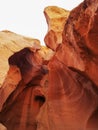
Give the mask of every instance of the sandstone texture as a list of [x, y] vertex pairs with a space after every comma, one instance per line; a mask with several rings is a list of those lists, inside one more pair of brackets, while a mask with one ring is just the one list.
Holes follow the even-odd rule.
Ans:
[[6, 31], [1, 31], [0, 34], [0, 87], [2, 83], [9, 68], [8, 63], [8, 59], [11, 55], [20, 50], [24, 48], [25, 47], [33, 47], [40, 48], [40, 44], [39, 40], [26, 37], [19, 35], [9, 31], [5, 30]]
[[36, 46], [36, 45], [23, 48], [13, 53], [8, 59], [9, 69], [0, 90], [0, 123], [4, 125], [8, 130], [57, 130], [98, 130], [98, 45], [97, 41], [98, 37], [98, 30], [97, 26], [98, 14], [98, 0], [84, 0], [79, 6], [73, 9], [70, 13], [68, 18], [68, 12], [58, 7], [52, 6], [47, 7], [44, 11], [49, 28], [45, 39], [46, 45], [50, 48]]
[[3, 126], [0, 122], [0, 130], [7, 130], [5, 126]]
[[58, 46], [58, 45], [62, 43], [62, 34], [64, 27], [64, 26], [69, 15], [69, 11], [66, 10], [62, 8], [55, 6], [49, 6], [45, 8], [44, 11], [44, 12], [48, 26], [48, 31], [46, 35], [44, 40], [45, 40], [46, 45], [50, 48], [55, 51]]
[[46, 47], [40, 45], [40, 41], [36, 39], [31, 38], [20, 35], [6, 30], [5, 31], [1, 31], [0, 34], [0, 88], [1, 86], [1, 85], [3, 82], [5, 78], [5, 74], [6, 75], [9, 68], [8, 62], [8, 58], [13, 54], [18, 51], [19, 51], [25, 47], [31, 47], [33, 51], [34, 50], [39, 50], [40, 55], [42, 56], [44, 60], [48, 61], [53, 55], [54, 54], [53, 51]]
[[[59, 57], [59, 60], [63, 61], [67, 66], [74, 68], [83, 72], [98, 86], [98, 48], [97, 40], [98, 36], [98, 29], [96, 23], [97, 25], [98, 15], [98, 1], [96, 0], [95, 1], [91, 0], [85, 0], [82, 4], [73, 10], [71, 12], [68, 20], [65, 26], [63, 33], [63, 44], [61, 48], [57, 54], [57, 57]], [[66, 50], [65, 56], [63, 56], [63, 55]], [[60, 52], [63, 51], [63, 53]]]
[[[43, 93], [40, 92], [40, 87], [41, 89], [40, 82], [41, 80], [44, 75], [48, 72], [46, 67], [47, 66], [43, 65], [43, 60], [39, 53], [31, 48], [25, 48], [20, 51], [13, 54], [8, 60], [10, 67], [9, 71], [7, 75], [7, 79], [5, 79], [0, 91], [0, 104], [1, 110], [0, 117], [0, 121], [3, 125], [7, 127], [8, 130], [15, 130], [28, 129], [28, 130], [32, 129], [32, 130], [37, 128], [36, 120], [36, 116], [39, 111], [40, 107], [41, 107], [45, 100]], [[15, 81], [15, 76], [18, 79], [16, 80]], [[12, 82], [9, 81], [13, 80], [12, 81]], [[3, 104], [3, 108], [2, 106]]]

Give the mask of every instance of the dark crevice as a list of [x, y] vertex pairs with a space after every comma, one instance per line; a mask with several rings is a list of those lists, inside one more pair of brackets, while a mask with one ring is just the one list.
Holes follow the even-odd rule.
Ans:
[[40, 95], [36, 95], [38, 96], [35, 96], [34, 100], [36, 101], [40, 101], [44, 103], [46, 99], [45, 98], [42, 94], [42, 96]]

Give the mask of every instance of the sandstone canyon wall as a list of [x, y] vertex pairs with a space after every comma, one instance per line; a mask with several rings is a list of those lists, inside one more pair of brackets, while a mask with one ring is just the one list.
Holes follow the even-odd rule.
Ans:
[[58, 45], [62, 43], [62, 34], [64, 27], [65, 24], [70, 12], [67, 10], [60, 8], [56, 6], [48, 6], [50, 7], [46, 7], [44, 11], [44, 12], [48, 26], [48, 31], [44, 39], [45, 42], [47, 46], [48, 47], [55, 51], [58, 46]]
[[9, 68], [8, 63], [8, 58], [14, 53], [24, 48], [25, 47], [31, 47], [35, 46], [39, 48], [40, 48], [40, 44], [39, 40], [35, 39], [33, 39], [19, 35], [9, 31], [5, 30], [5, 31], [0, 32], [0, 87], [2, 83]]
[[[48, 7], [44, 11], [49, 28], [46, 36], [45, 37], [45, 41], [46, 45], [50, 48], [42, 47], [38, 44], [34, 44], [33, 48], [29, 45], [24, 46], [7, 57], [9, 66], [10, 66], [5, 79], [1, 87], [0, 92], [0, 122], [9, 130], [46, 130], [98, 130], [98, 42], [98, 29], [97, 25], [98, 17], [98, 0], [84, 0], [84, 2], [70, 12], [54, 6]], [[52, 49], [53, 51], [49, 50]]]

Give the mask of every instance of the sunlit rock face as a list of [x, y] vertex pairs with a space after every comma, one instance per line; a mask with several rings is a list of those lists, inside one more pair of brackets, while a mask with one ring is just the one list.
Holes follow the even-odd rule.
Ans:
[[53, 50], [56, 50], [57, 46], [62, 43], [62, 34], [64, 27], [66, 21], [69, 15], [69, 11], [66, 10], [56, 6], [49, 6], [45, 8], [44, 12], [48, 26], [48, 31], [46, 35], [44, 40], [45, 40], [46, 45]]
[[[46, 45], [54, 51], [52, 51], [45, 47], [38, 48], [34, 47], [26, 47], [11, 55], [8, 59], [9, 66], [9, 70], [0, 90], [0, 99], [1, 103], [0, 110], [1, 108], [0, 117], [0, 122], [9, 130], [57, 130], [98, 130], [98, 68], [97, 39], [97, 35], [98, 33], [97, 28], [98, 4], [98, 0], [86, 0], [70, 12], [70, 14], [62, 27], [62, 22], [59, 21], [57, 26], [55, 22], [51, 23], [50, 21], [55, 18], [55, 10], [57, 13], [60, 12], [60, 8], [54, 7], [49, 7], [44, 10], [50, 9], [50, 12], [45, 12], [46, 17], [49, 27], [49, 31], [45, 38], [46, 38]], [[62, 36], [57, 34], [59, 25], [62, 29], [63, 34]], [[54, 43], [60, 43], [58, 42], [62, 37], [61, 44], [59, 46]], [[66, 13], [64, 13], [64, 14], [66, 18]], [[59, 13], [58, 15], [63, 16]], [[46, 14], [51, 14], [49, 16]]]
[[0, 130], [6, 130], [8, 129], [4, 126], [2, 126], [4, 125], [0, 123]]
[[33, 47], [40, 48], [40, 44], [39, 40], [31, 38], [25, 37], [9, 31], [1, 31], [0, 34], [0, 87], [1, 85], [2, 84], [6, 74], [9, 68], [8, 63], [8, 61], [7, 61], [10, 56], [16, 52], [24, 48], [25, 47]]

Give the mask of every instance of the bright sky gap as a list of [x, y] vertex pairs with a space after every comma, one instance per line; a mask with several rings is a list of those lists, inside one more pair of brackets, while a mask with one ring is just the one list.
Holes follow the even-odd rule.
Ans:
[[30, 37], [39, 39], [41, 42], [41, 44], [44, 44], [44, 40], [43, 42], [44, 37], [47, 32], [47, 24], [44, 15], [43, 11], [45, 7], [50, 6], [58, 6], [68, 10], [70, 10], [74, 8], [82, 2], [84, 0], [45, 0], [47, 1], [43, 0], [0, 0], [0, 31], [4, 30], [8, 30], [22, 35]]

